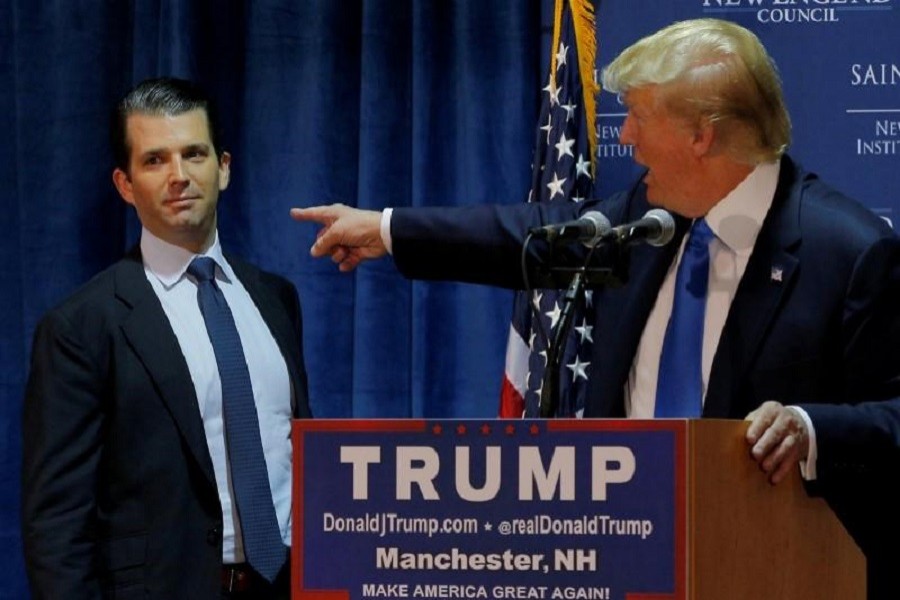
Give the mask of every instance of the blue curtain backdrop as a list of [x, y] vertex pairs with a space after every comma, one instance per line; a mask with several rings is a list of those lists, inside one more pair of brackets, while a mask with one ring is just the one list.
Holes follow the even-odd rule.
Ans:
[[294, 0], [241, 2], [216, 0], [42, 1], [0, 2], [0, 195], [2, 199], [0, 341], [0, 459], [0, 598], [28, 598], [21, 560], [18, 517], [21, 405], [32, 331], [40, 315], [118, 257], [139, 237], [138, 221], [112, 188], [107, 120], [110, 107], [132, 84], [150, 76], [171, 75], [198, 79], [219, 101], [233, 164], [232, 186], [220, 198], [220, 233], [226, 248], [296, 283], [304, 310], [306, 356], [314, 414], [327, 417], [491, 416], [496, 413], [511, 295], [484, 287], [409, 283], [398, 276], [389, 260], [363, 267], [355, 277], [339, 273], [330, 261], [314, 261], [307, 255], [316, 229], [289, 220], [289, 207], [338, 202], [368, 207], [525, 201], [529, 179], [532, 132], [539, 101], [542, 55], [550, 13], [539, 0], [468, 0], [452, 2]]
[[[21, 561], [18, 516], [21, 405], [31, 334], [40, 316], [137, 241], [138, 221], [111, 187], [107, 124], [109, 108], [128, 87], [149, 76], [172, 75], [197, 79], [219, 99], [233, 164], [232, 185], [220, 199], [220, 232], [227, 249], [289, 278], [298, 286], [304, 310], [305, 344], [313, 410], [319, 417], [486, 417], [495, 415], [512, 297], [508, 292], [475, 286], [411, 283], [397, 276], [389, 259], [362, 266], [354, 276], [340, 274], [332, 263], [308, 258], [315, 228], [289, 220], [289, 207], [336, 202], [368, 207], [524, 202], [529, 184], [533, 134], [549, 53], [553, 0], [335, 0], [0, 0], [0, 424], [0, 599], [28, 598]], [[796, 0], [598, 0], [598, 65], [606, 64], [624, 46], [674, 20], [709, 16], [732, 19], [757, 31], [780, 67], [794, 124], [792, 156], [887, 219], [895, 222], [900, 206], [900, 0]], [[610, 94], [601, 94], [598, 118], [600, 196], [625, 186], [636, 172], [627, 149], [616, 144], [623, 111]]]

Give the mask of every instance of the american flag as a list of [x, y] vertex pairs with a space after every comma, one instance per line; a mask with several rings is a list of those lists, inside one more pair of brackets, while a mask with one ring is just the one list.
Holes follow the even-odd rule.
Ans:
[[[593, 4], [588, 0], [556, 0], [556, 7], [550, 73], [542, 93], [542, 105], [536, 135], [531, 188], [527, 202], [579, 202], [590, 196], [594, 183], [592, 161], [596, 147], [595, 100], [598, 87], [595, 81], [594, 63], [596, 52]], [[504, 381], [502, 386], [499, 417], [539, 417], [540, 393], [547, 361], [547, 343], [535, 319], [540, 318], [545, 332], [551, 339], [561, 311], [564, 291], [544, 290], [516, 294], [507, 349]], [[580, 416], [584, 406], [590, 367], [593, 319], [591, 291], [586, 291], [584, 311], [580, 307], [574, 315], [572, 332], [566, 342], [560, 367], [558, 417]], [[536, 306], [537, 317], [530, 305]]]

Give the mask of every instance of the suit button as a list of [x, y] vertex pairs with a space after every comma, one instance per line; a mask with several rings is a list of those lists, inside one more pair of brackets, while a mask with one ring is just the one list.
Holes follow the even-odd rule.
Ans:
[[207, 541], [210, 545], [214, 546], [218, 545], [221, 541], [222, 532], [220, 528], [216, 526], [209, 529], [207, 535]]

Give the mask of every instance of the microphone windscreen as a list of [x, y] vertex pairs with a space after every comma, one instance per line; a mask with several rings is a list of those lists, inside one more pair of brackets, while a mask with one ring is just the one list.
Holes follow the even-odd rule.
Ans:
[[655, 219], [659, 224], [659, 230], [645, 240], [649, 245], [659, 247], [668, 244], [673, 238], [675, 233], [676, 227], [675, 221], [672, 215], [664, 209], [656, 208], [649, 211], [645, 214], [645, 218]]

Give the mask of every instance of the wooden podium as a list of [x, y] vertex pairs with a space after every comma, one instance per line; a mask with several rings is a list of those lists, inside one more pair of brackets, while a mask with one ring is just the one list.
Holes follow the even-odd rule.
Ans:
[[809, 497], [803, 488], [798, 470], [786, 480], [775, 486], [769, 484], [754, 462], [749, 460], [744, 435], [747, 423], [738, 421], [697, 420], [688, 422], [688, 598], [692, 600], [748, 600], [760, 598], [771, 600], [850, 600], [865, 600], [865, 557], [823, 500]]
[[[667, 512], [672, 519], [667, 553], [648, 555], [639, 547], [628, 551], [628, 564], [639, 564], [631, 581], [640, 584], [656, 560], [669, 563], [670, 583], [662, 586], [663, 593], [638, 592], [642, 585], [608, 583], [624, 571], [613, 565], [617, 552], [607, 552], [609, 541], [593, 536], [557, 539], [521, 538], [524, 552], [552, 552], [553, 543], [597, 547], [599, 570], [588, 578], [592, 587], [580, 587], [585, 598], [592, 589], [599, 590], [598, 598], [630, 600], [865, 600], [865, 557], [823, 500], [807, 496], [798, 471], [774, 487], [751, 459], [744, 439], [747, 422], [719, 420], [485, 420], [312, 420], [293, 422], [294, 464], [292, 587], [294, 600], [364, 600], [375, 597], [416, 598], [412, 591], [392, 596], [372, 595], [380, 582], [410, 581], [436, 583], [454, 580], [452, 574], [423, 571], [391, 572], [371, 569], [372, 544], [403, 545], [403, 541], [371, 542], [392, 539], [368, 534], [326, 533], [323, 514], [372, 518], [377, 511], [405, 514], [415, 502], [380, 507], [377, 496], [394, 494], [395, 480], [390, 477], [392, 446], [436, 447], [435, 456], [452, 456], [453, 447], [503, 446], [504, 458], [516, 449], [540, 447], [547, 457], [560, 448], [574, 447], [572, 456], [589, 456], [592, 448], [632, 446], [637, 466], [665, 493]], [[573, 505], [558, 499], [540, 505], [519, 499], [459, 505], [446, 498], [450, 483], [433, 480], [442, 493], [440, 501], [419, 503], [419, 516], [475, 516], [484, 523], [519, 515], [538, 514], [551, 504]], [[378, 449], [379, 459], [366, 460], [368, 497], [364, 502], [350, 498], [347, 460], [338, 459], [339, 450], [347, 445]], [[504, 580], [498, 573], [472, 572], [457, 577], [488, 598], [511, 598], [494, 592]], [[523, 584], [527, 598], [552, 598], [553, 585], [573, 585], [571, 576], [550, 573], [546, 578], [547, 591], [537, 592], [545, 582]], [[466, 548], [472, 538], [455, 538], [446, 543], [436, 534], [437, 551], [485, 552], [480, 548]], [[499, 538], [491, 528], [476, 536], [488, 544], [507, 544], [510, 538]], [[578, 477], [592, 477], [597, 467], [577, 459]], [[651, 455], [641, 454], [648, 441], [660, 438], [667, 440]], [[589, 500], [583, 515], [609, 507]], [[332, 554], [355, 557], [335, 564], [322, 558]], [[667, 463], [657, 481], [653, 465]], [[542, 574], [523, 574], [520, 578], [543, 578]], [[370, 571], [351, 571], [361, 565]], [[442, 467], [452, 461], [441, 458]]]

